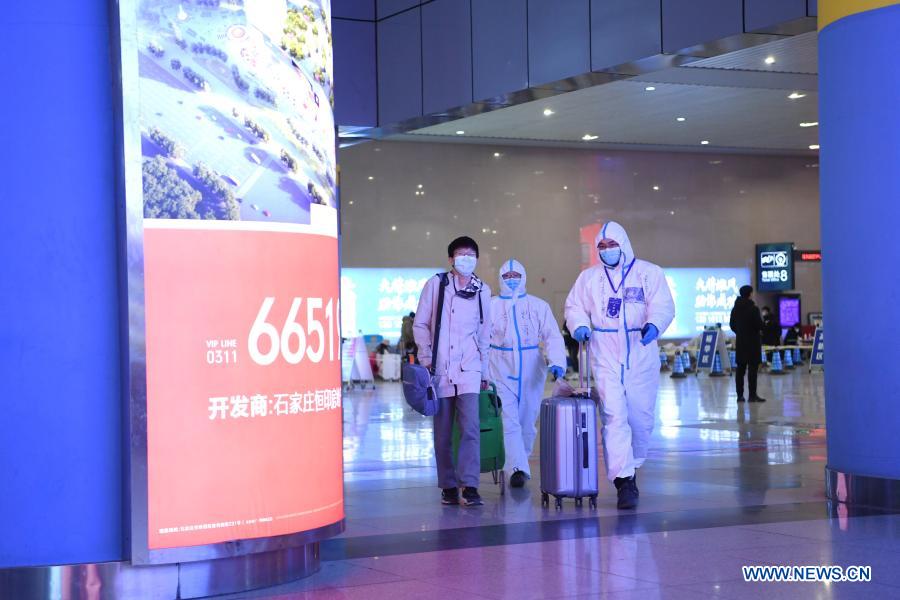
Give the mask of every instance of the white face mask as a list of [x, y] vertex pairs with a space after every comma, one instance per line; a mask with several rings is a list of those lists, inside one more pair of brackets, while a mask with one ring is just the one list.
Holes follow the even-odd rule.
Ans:
[[464, 276], [470, 276], [474, 273], [477, 263], [477, 258], [469, 255], [461, 255], [454, 258], [454, 269], [460, 274]]

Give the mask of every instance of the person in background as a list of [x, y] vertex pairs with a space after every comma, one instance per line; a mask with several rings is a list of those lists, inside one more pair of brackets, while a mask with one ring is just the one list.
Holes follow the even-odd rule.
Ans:
[[378, 345], [375, 350], [376, 354], [382, 354], [391, 353], [392, 347], [388, 340], [384, 339]]
[[579, 370], [579, 344], [572, 336], [567, 326], [563, 325], [562, 333], [567, 352], [569, 365], [576, 374]]
[[523, 487], [531, 475], [529, 462], [537, 432], [535, 424], [538, 418], [548, 370], [557, 378], [565, 376], [566, 353], [562, 336], [549, 304], [543, 300], [527, 293], [526, 288], [527, 275], [524, 266], [511, 258], [500, 269], [500, 295], [491, 300], [492, 330], [490, 368], [491, 381], [495, 383], [502, 402], [503, 431], [506, 461], [504, 469], [507, 473], [511, 487]]
[[759, 366], [761, 362], [762, 343], [761, 334], [764, 325], [759, 309], [752, 299], [753, 287], [746, 285], [741, 287], [730, 316], [730, 326], [736, 337], [736, 359], [737, 367], [735, 375], [735, 382], [738, 402], [744, 402], [744, 378], [746, 373], [749, 386], [749, 402], [764, 402], [765, 400], [757, 395], [757, 378]]
[[[422, 290], [413, 327], [419, 363], [429, 369], [435, 352], [438, 358], [434, 366], [435, 387], [441, 402], [433, 423], [434, 447], [439, 485], [442, 490], [442, 503], [446, 505], [460, 504], [459, 487], [463, 488], [461, 502], [466, 506], [479, 506], [483, 503], [478, 491], [480, 475], [480, 445], [479, 392], [487, 388], [491, 327], [491, 288], [474, 274], [479, 253], [477, 242], [468, 237], [459, 237], [448, 245], [449, 274], [441, 273], [429, 279]], [[444, 299], [438, 347], [433, 349], [440, 286], [444, 286]], [[452, 450], [452, 432], [454, 419], [458, 422], [461, 435], [456, 462]]]
[[400, 339], [398, 345], [398, 351], [403, 357], [407, 357], [411, 355], [415, 357], [417, 350], [414, 337], [413, 328], [415, 313], [412, 312], [402, 318], [401, 333]]
[[798, 344], [801, 336], [800, 326], [796, 324], [788, 329], [784, 336], [783, 345], [786, 346], [794, 346]]
[[779, 346], [781, 342], [781, 332], [780, 327], [774, 318], [769, 307], [762, 307], [761, 314], [763, 323], [762, 338], [762, 344], [766, 346]]
[[607, 222], [595, 240], [601, 263], [580, 273], [566, 301], [565, 312], [567, 324], [578, 342], [590, 341], [591, 365], [601, 404], [602, 436], [608, 476], [617, 489], [619, 509], [630, 509], [637, 505], [639, 493], [636, 483], [636, 470], [644, 464], [654, 423], [656, 398], [660, 379], [659, 347], [656, 340], [670, 325], [675, 315], [674, 302], [662, 268], [652, 263], [637, 259], [625, 230], [619, 223]]

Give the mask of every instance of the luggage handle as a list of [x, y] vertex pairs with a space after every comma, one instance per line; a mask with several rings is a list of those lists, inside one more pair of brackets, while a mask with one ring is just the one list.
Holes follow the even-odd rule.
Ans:
[[583, 389], [585, 388], [589, 389], [592, 385], [592, 378], [590, 355], [590, 350], [591, 340], [589, 339], [579, 345], [579, 387]]

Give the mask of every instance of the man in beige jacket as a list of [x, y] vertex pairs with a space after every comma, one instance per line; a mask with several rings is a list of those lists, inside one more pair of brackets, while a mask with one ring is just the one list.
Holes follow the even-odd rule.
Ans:
[[[479, 392], [487, 387], [489, 352], [491, 332], [491, 288], [474, 274], [479, 252], [477, 243], [469, 237], [459, 237], [448, 246], [448, 255], [451, 272], [439, 274], [428, 280], [421, 293], [414, 323], [414, 333], [420, 365], [432, 367], [434, 330], [440, 287], [444, 285], [444, 301], [434, 374], [440, 407], [434, 418], [434, 443], [439, 485], [442, 490], [442, 504], [453, 505], [460, 503], [459, 487], [463, 487], [462, 502], [463, 506], [477, 506], [483, 504], [478, 492], [480, 462]], [[455, 467], [452, 452], [452, 431], [454, 419], [459, 423], [461, 434], [457, 463]]]

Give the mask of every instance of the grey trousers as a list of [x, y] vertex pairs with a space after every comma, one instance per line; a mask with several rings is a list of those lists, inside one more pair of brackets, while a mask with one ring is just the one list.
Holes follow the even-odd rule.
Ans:
[[[480, 476], [480, 445], [479, 394], [464, 394], [455, 397], [441, 398], [438, 412], [434, 417], [433, 429], [434, 435], [434, 448], [437, 466], [438, 484], [442, 489], [462, 487], [478, 487]], [[454, 418], [459, 422], [461, 435], [458, 459], [458, 463], [454, 465], [452, 449], [452, 433]]]

